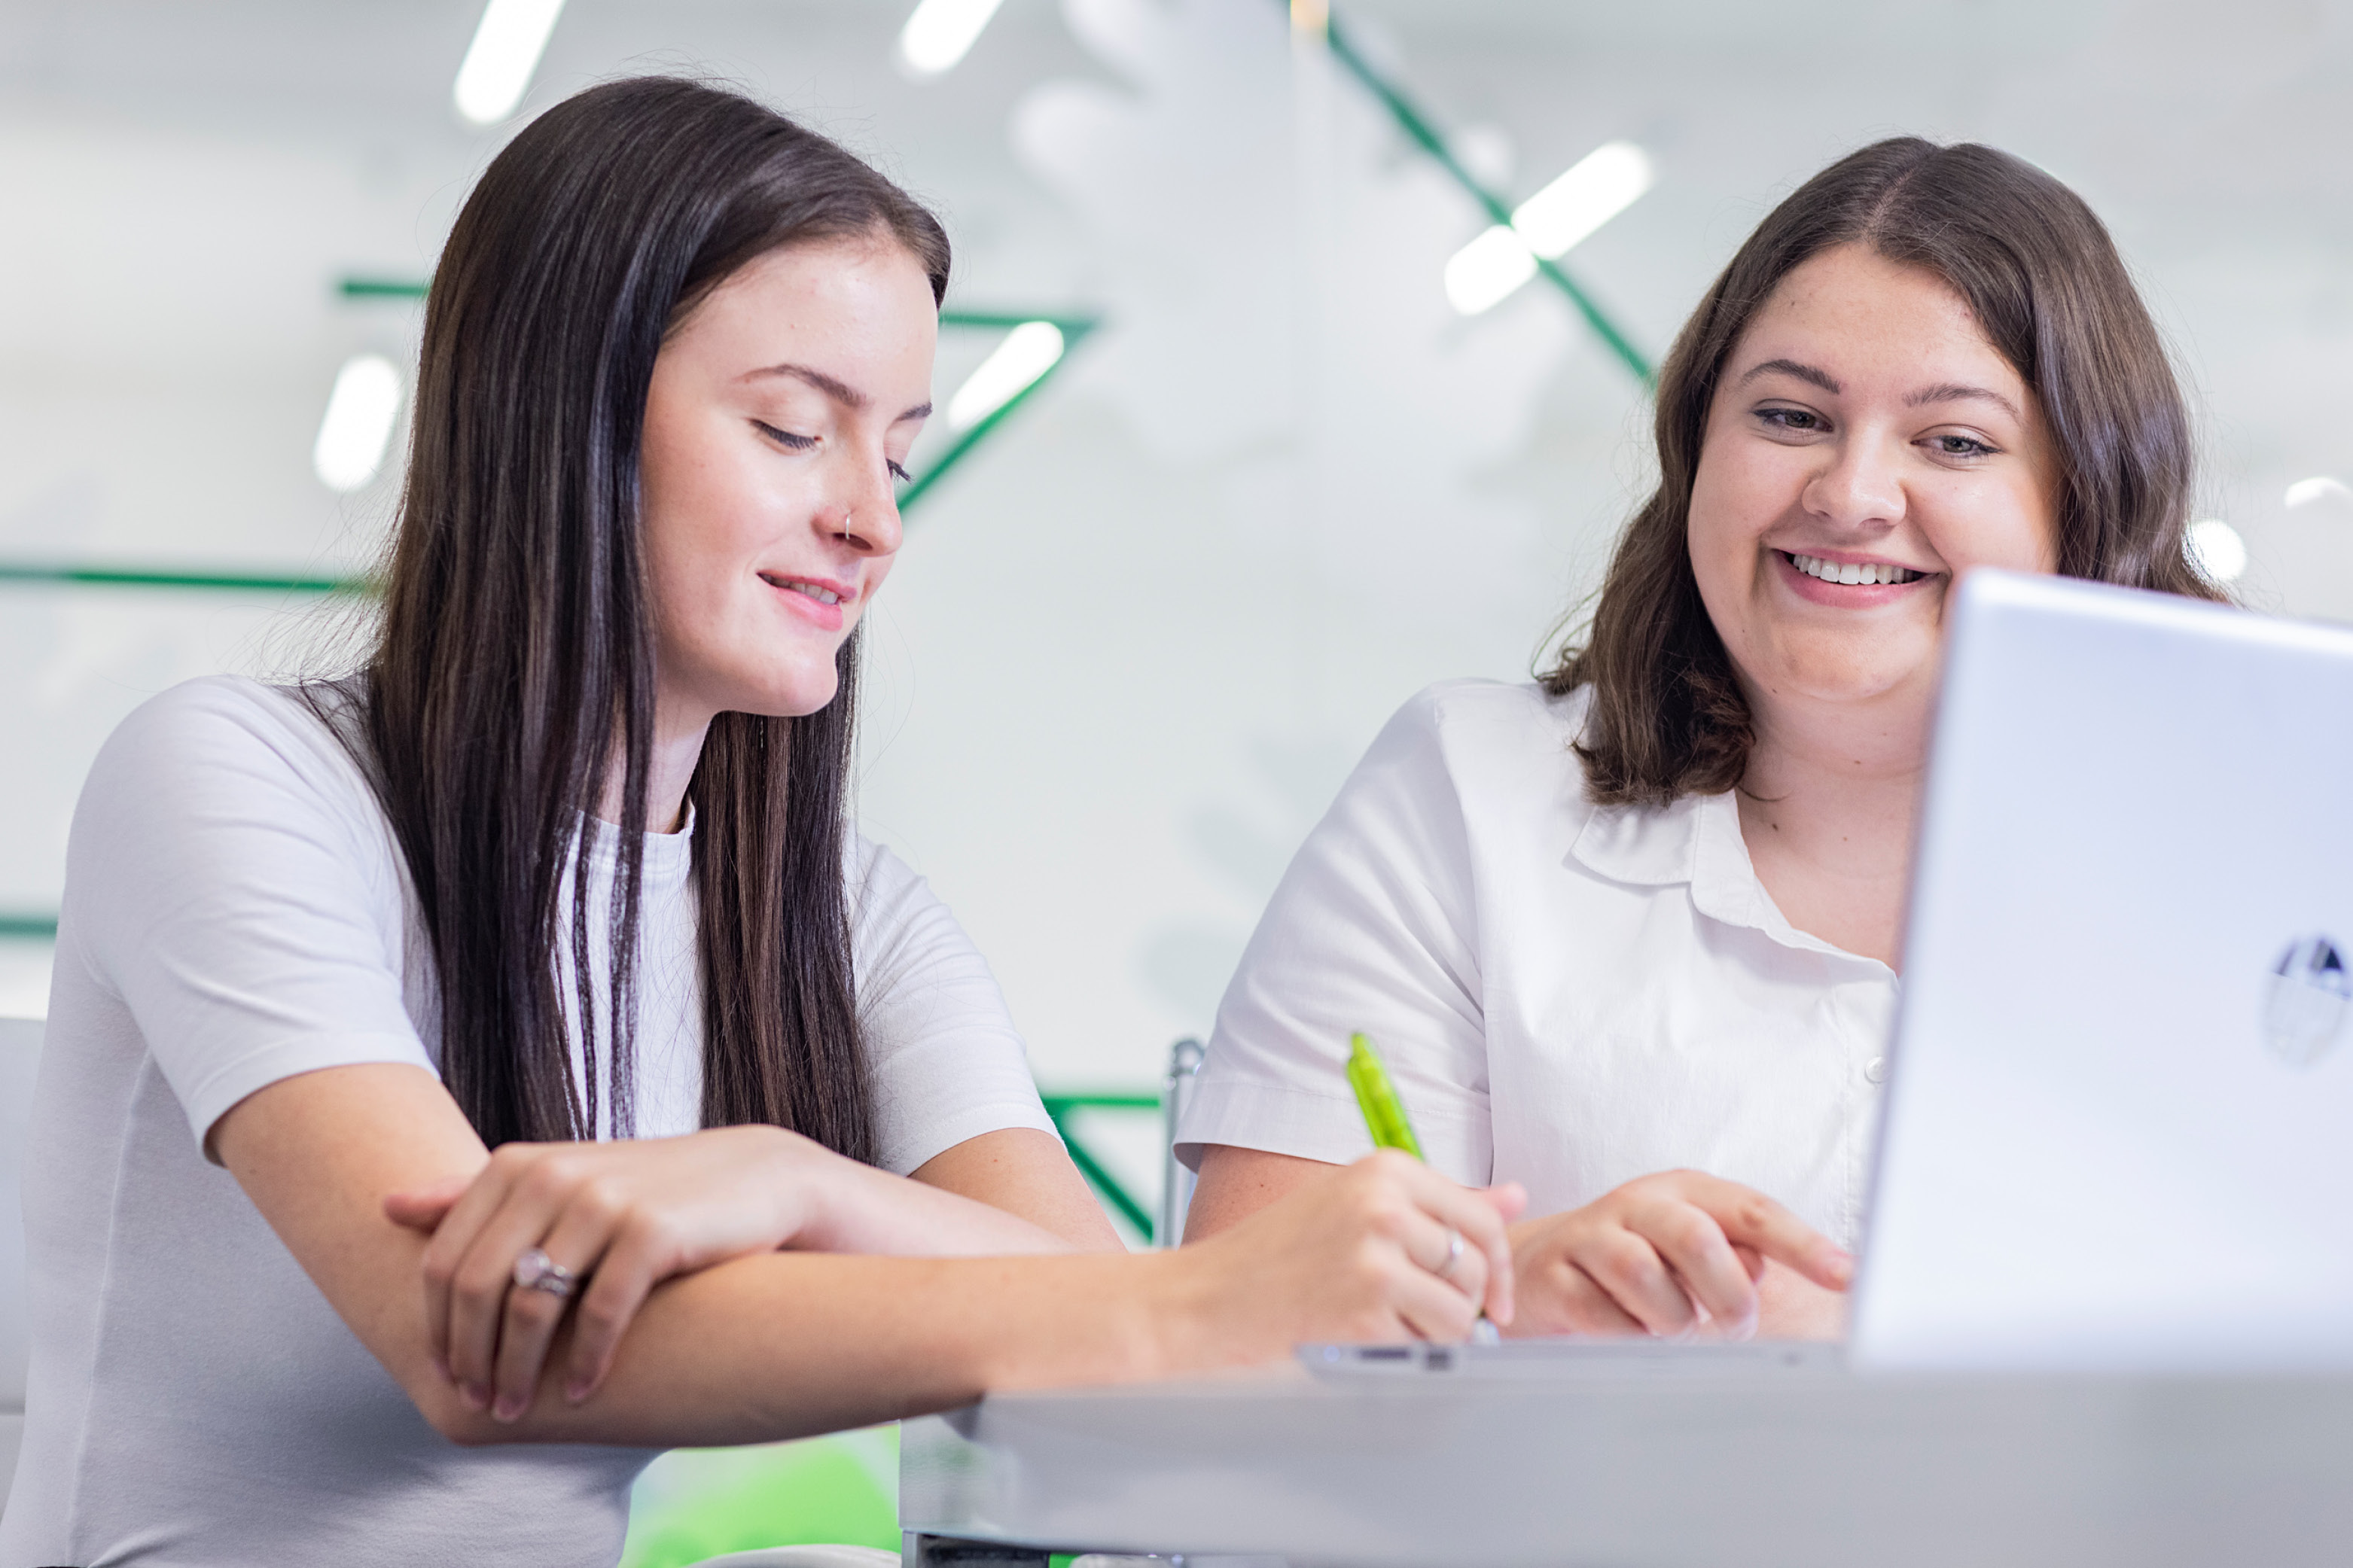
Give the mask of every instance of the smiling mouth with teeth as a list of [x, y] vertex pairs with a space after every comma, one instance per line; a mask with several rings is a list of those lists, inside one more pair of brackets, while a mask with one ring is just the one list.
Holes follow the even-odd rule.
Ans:
[[1885, 563], [1839, 563], [1789, 552], [1779, 552], [1798, 571], [1824, 582], [1844, 585], [1901, 584], [1919, 580], [1925, 574]]
[[817, 584], [799, 581], [780, 579], [764, 574], [762, 579], [774, 587], [800, 594], [826, 605], [832, 605], [841, 604], [841, 595]]

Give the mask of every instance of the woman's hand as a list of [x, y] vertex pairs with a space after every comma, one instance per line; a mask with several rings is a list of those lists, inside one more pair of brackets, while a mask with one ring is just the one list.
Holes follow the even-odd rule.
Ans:
[[[1824, 1289], [1843, 1292], [1852, 1276], [1852, 1258], [1772, 1199], [1747, 1188], [1695, 1172], [1675, 1171], [1638, 1178], [1585, 1206], [1522, 1224], [1513, 1229], [1521, 1309], [1514, 1330], [1523, 1334], [1593, 1333], [1684, 1337], [1707, 1327], [1729, 1339], [1751, 1339], [1760, 1330], [1760, 1305], [1815, 1292], [1758, 1289], [1770, 1259]], [[1810, 1327], [1822, 1317], [1816, 1296], [1810, 1319], [1788, 1328]]]
[[566, 1298], [513, 1284], [516, 1259], [534, 1247], [572, 1275], [580, 1303], [567, 1353], [566, 1397], [575, 1405], [601, 1384], [626, 1330], [655, 1285], [733, 1258], [785, 1248], [902, 1256], [1003, 1256], [1070, 1251], [1070, 1244], [1028, 1221], [973, 1200], [848, 1160], [799, 1135], [765, 1126], [741, 1126], [664, 1139], [501, 1146], [474, 1177], [385, 1199], [385, 1211], [394, 1221], [433, 1237], [424, 1259], [427, 1322], [436, 1364], [471, 1406], [512, 1422], [526, 1410], [570, 1304]]
[[1525, 1193], [1515, 1184], [1483, 1190], [1464, 1189], [1405, 1154], [1385, 1152], [1315, 1176], [1270, 1206], [1216, 1236], [1165, 1256], [1187, 1272], [1193, 1312], [1182, 1315], [1203, 1338], [1176, 1349], [1179, 1363], [1197, 1367], [1279, 1358], [1300, 1342], [1464, 1339], [1482, 1311], [1499, 1325], [1512, 1321], [1514, 1309], [1513, 1260], [1507, 1225], [1524, 1207]]
[[386, 1198], [385, 1212], [396, 1222], [433, 1235], [423, 1259], [427, 1322], [435, 1362], [470, 1405], [510, 1422], [523, 1414], [569, 1302], [565, 1297], [512, 1284], [517, 1258], [534, 1247], [573, 1275], [580, 1299], [568, 1359], [565, 1396], [576, 1404], [603, 1381], [624, 1330], [657, 1283], [734, 1257], [825, 1240], [839, 1186], [861, 1168], [805, 1138], [773, 1127], [745, 1126], [655, 1140], [503, 1145], [472, 1180]]

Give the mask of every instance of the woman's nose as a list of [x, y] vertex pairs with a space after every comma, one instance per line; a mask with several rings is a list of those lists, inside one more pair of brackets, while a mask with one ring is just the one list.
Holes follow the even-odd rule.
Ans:
[[902, 523], [892, 479], [886, 465], [879, 460], [871, 464], [852, 458], [844, 463], [850, 469], [822, 521], [828, 531], [861, 555], [877, 556], [893, 554], [902, 543]]
[[1850, 527], [1902, 521], [1905, 508], [1905, 497], [1897, 464], [1884, 451], [1882, 442], [1859, 434], [1841, 440], [1830, 449], [1830, 460], [1809, 482], [1800, 499], [1807, 510], [1836, 525]]

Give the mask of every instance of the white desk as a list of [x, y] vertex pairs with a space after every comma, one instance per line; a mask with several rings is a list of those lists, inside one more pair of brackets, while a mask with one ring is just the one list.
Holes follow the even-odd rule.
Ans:
[[1391, 1568], [2274, 1568], [2353, 1562], [2353, 1379], [1863, 1378], [1831, 1373], [1591, 1373], [1507, 1384], [1426, 1374], [1336, 1384], [1283, 1369], [1245, 1378], [1009, 1395], [903, 1426], [901, 1510], [913, 1563], [1040, 1561], [943, 1548], [929, 1537], [1081, 1550], [1282, 1556], [1291, 1563]]

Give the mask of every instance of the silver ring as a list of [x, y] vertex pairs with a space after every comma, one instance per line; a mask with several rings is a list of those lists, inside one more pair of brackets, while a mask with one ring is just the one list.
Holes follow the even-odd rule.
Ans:
[[567, 1299], [575, 1292], [576, 1279], [573, 1271], [554, 1262], [542, 1247], [533, 1247], [520, 1254], [512, 1267], [512, 1280], [520, 1288], [539, 1290], [561, 1299]]
[[1449, 1226], [1447, 1257], [1443, 1263], [1436, 1271], [1440, 1278], [1449, 1279], [1456, 1266], [1460, 1263], [1465, 1249], [1464, 1238], [1460, 1231]]

